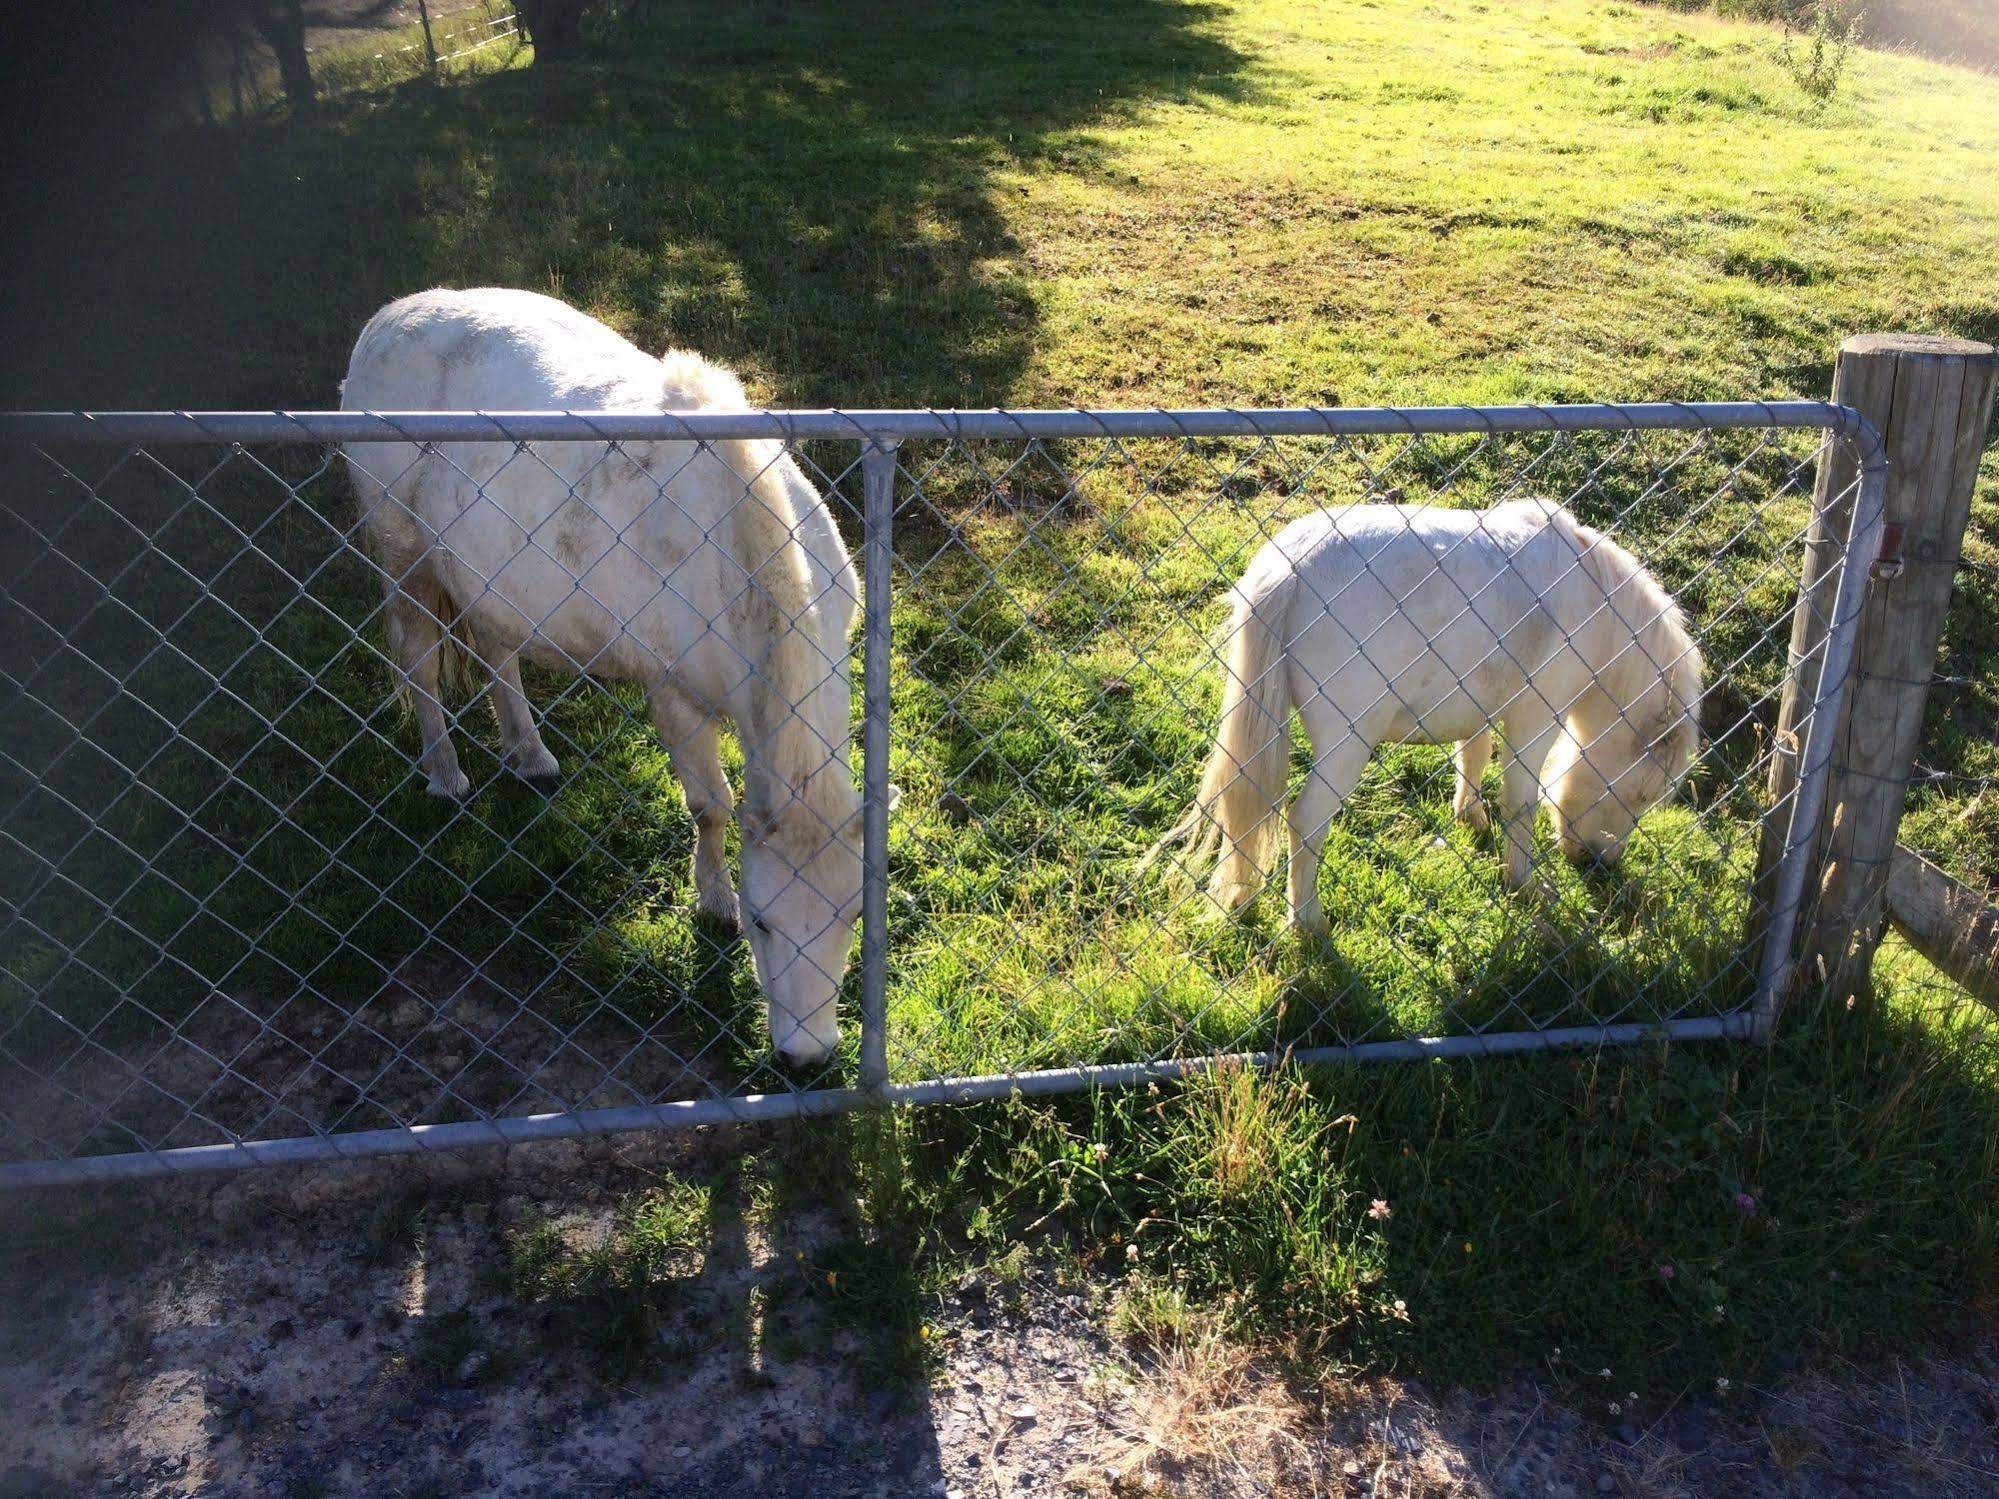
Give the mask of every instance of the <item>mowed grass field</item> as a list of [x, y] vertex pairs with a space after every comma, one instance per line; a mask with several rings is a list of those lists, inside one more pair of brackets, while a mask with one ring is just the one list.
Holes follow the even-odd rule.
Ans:
[[[446, 84], [342, 93], [311, 126], [274, 118], [147, 138], [86, 174], [57, 159], [22, 179], [34, 227], [11, 243], [0, 389], [8, 406], [329, 407], [355, 330], [383, 300], [428, 284], [522, 284], [569, 298], [646, 344], [698, 347], [775, 405], [1243, 405], [1823, 395], [1839, 337], [1875, 327], [1993, 336], [1999, 320], [1999, 87], [1981, 74], [1863, 52], [1831, 107], [1814, 109], [1774, 62], [1771, 31], [1621, 4], [1125, 4], [1090, 8], [665, 8], [561, 71], [494, 49]], [[1156, 445], [906, 451], [897, 602], [894, 1063], [902, 1076], [1495, 1024], [1720, 1009], [1748, 990], [1736, 947], [1753, 854], [1754, 776], [1781, 664], [1808, 446], [1659, 441], [1639, 445]], [[1990, 1050], [1908, 979], [1853, 1015], [1800, 1006], [1773, 1052], [1551, 1060], [1201, 1082], [1177, 1093], [841, 1124], [861, 1243], [845, 1296], [889, 1296], [913, 1350], [928, 1278], [962, 1257], [1014, 1254], [1019, 1225], [1060, 1223], [1059, 1253], [1130, 1270], [1133, 1315], [1170, 1319], [1189, 1296], [1334, 1356], [1464, 1372], [1566, 1354], [1668, 1394], [1787, 1351], [1950, 1332], [1999, 1282], [1990, 1167], [1999, 1124]], [[552, 802], [499, 774], [482, 708], [459, 741], [479, 793], [464, 813], [425, 799], [371, 619], [372, 579], [343, 544], [345, 483], [306, 454], [176, 459], [208, 503], [128, 463], [84, 523], [62, 530], [78, 494], [39, 463], [9, 472], [32, 676], [6, 727], [11, 879], [35, 883], [9, 934], [7, 1005], [46, 985], [109, 1041], [138, 1013], [185, 1014], [213, 983], [245, 1006], [372, 995], [417, 958], [440, 964], [440, 999], [468, 968], [572, 1039], [602, 1004], [663, 1036], [734, 1086], [772, 1086], [746, 957], [686, 914], [686, 818], [632, 698], [543, 678], [532, 684], [570, 777]], [[1559, 868], [1545, 925], [1499, 896], [1495, 847], [1451, 823], [1441, 751], [1385, 754], [1331, 841], [1324, 877], [1335, 938], [1300, 950], [1272, 898], [1247, 922], [1217, 923], [1131, 865], [1191, 795], [1214, 701], [1221, 587], [1282, 515], [1372, 492], [1474, 504], [1524, 484], [1620, 527], [1687, 603], [1727, 679], [1691, 798], [1661, 812], [1615, 878]], [[1925, 788], [1910, 832], [1970, 874], [1999, 866], [1999, 810], [1972, 782], [1998, 769], [1992, 534], [1999, 494], [1988, 471], [1963, 577], [1927, 757], [1964, 778]], [[852, 460], [831, 445], [810, 454], [832, 479]], [[339, 1099], [323, 1122], [382, 1122]], [[108, 674], [56, 649], [67, 631]]]

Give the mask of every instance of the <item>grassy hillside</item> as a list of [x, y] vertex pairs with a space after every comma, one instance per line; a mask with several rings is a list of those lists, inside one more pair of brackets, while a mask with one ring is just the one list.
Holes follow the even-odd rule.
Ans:
[[[801, 405], [1358, 403], [1823, 395], [1838, 338], [1866, 328], [1999, 333], [1999, 84], [1931, 62], [1863, 53], [1827, 111], [1800, 97], [1757, 26], [1581, 0], [1068, 5], [1017, 0], [989, 7], [661, 6], [577, 67], [540, 73], [496, 49], [442, 88], [355, 89], [308, 126], [273, 118], [140, 141], [111, 162], [45, 155], [11, 182], [0, 401], [29, 406], [328, 406], [358, 325], [388, 297], [432, 283], [523, 285], [562, 294], [649, 344], [686, 343], [743, 369], [760, 400]], [[1801, 1347], [1941, 1330], [1934, 1307], [1999, 1289], [1991, 1172], [1999, 1108], [1981, 1038], [1917, 1014], [1913, 984], [1874, 1012], [1801, 1014], [1775, 1053], [1499, 1064], [1201, 1086], [1174, 1112], [1143, 1097], [868, 1125], [876, 1231], [989, 1248], [1053, 1210], [1086, 1260], [1115, 1262], [1146, 1227], [1134, 1288], [1231, 1298], [1247, 1324], [1327, 1335], [1346, 1353], [1459, 1371], [1543, 1359], [1549, 1341], [1666, 1393]], [[1232, 928], [1130, 902], [1120, 873], [1189, 794], [1215, 677], [1199, 648], [1224, 576], [1279, 510], [1360, 493], [1393, 446], [1359, 448], [1307, 473], [1303, 450], [1076, 448], [981, 483], [971, 453], [920, 454], [935, 511], [906, 517], [897, 691], [898, 1067], [1109, 1059], [1156, 1045], [1432, 1025], [1446, 1002], [1489, 1020], [1517, 993], [1540, 1015], [1659, 1012], [1742, 992], [1731, 936], [1751, 848], [1731, 781], [1756, 761], [1752, 730], [1718, 748], [1691, 807], [1669, 808], [1619, 881], [1560, 875], [1553, 937], [1498, 897], [1494, 849], [1449, 823], [1435, 750], [1384, 756], [1328, 855], [1336, 943], [1301, 953], [1267, 912]], [[336, 550], [340, 479], [287, 465], [308, 503], [275, 511], [272, 481], [237, 459], [203, 491], [280, 566], [230, 565], [216, 516], [183, 530], [170, 491], [130, 494], [126, 514], [176, 562], [121, 581], [198, 670], [96, 624], [95, 650], [182, 728], [171, 754], [131, 729], [156, 797], [128, 796], [44, 717], [9, 718], [9, 790], [116, 814], [117, 842], [85, 840], [31, 914], [56, 940], [16, 950], [10, 1001], [86, 944], [93, 973], [64, 973], [80, 1012], [131, 986], [158, 1008], [185, 1002], [185, 969], [247, 997], [413, 983], [410, 956], [470, 965], [564, 1026], [604, 994], [649, 1025], [685, 997], [747, 1038], [724, 1062], [757, 1082], [758, 1019], [740, 950], [684, 916], [685, 817], [627, 697], [571, 692], [548, 709], [571, 780], [547, 803], [467, 754], [479, 797], [455, 818], [409, 779], [410, 730], [367, 647], [369, 580]], [[1441, 446], [1404, 453], [1380, 483], [1463, 501], [1493, 493], [1519, 462], [1602, 517], [1619, 514], [1733, 661], [1743, 725], [1775, 685], [1798, 505], [1779, 452], [1729, 482], [1726, 444], [1653, 490], [1665, 451], [1511, 448]], [[1996, 771], [1999, 472], [1988, 474], [1949, 651], [1963, 688], [1940, 696], [1931, 754], [1961, 776]], [[1938, 782], [1913, 825], [1964, 868], [1999, 868], [1999, 800]], [[8, 576], [20, 599], [90, 617], [95, 599], [52, 570]], [[104, 686], [77, 670], [35, 688], [83, 720]], [[176, 697], [213, 669], [248, 712]], [[77, 891], [121, 903], [122, 928], [98, 922]], [[259, 714], [280, 723], [294, 748], [259, 747]], [[91, 560], [107, 573], [133, 543], [119, 532]], [[80, 838], [40, 800], [52, 847]]]

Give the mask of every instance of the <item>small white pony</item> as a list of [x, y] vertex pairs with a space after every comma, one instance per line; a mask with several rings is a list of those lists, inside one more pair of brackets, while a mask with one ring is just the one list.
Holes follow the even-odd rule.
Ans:
[[1313, 750], [1313, 768], [1288, 813], [1290, 921], [1302, 931], [1325, 931], [1317, 874], [1328, 826], [1381, 742], [1458, 743], [1456, 814], [1475, 828], [1487, 826], [1478, 788], [1496, 726], [1507, 745], [1503, 791], [1506, 883], [1514, 890], [1531, 886], [1534, 815], [1544, 794], [1565, 853], [1613, 862], [1641, 816], [1669, 794], [1698, 751], [1702, 661], [1675, 603], [1630, 553], [1553, 502], [1520, 499], [1482, 512], [1373, 504], [1323, 511], [1290, 524], [1260, 550], [1235, 590], [1221, 722], [1193, 809], [1145, 857], [1148, 865], [1174, 844], [1191, 843], [1195, 860], [1219, 854], [1208, 893], [1226, 911], [1253, 900], [1268, 876], [1290, 769], [1290, 714], [1299, 713]]
[[[537, 443], [527, 454], [504, 442], [446, 444], [358, 443], [345, 446], [370, 550], [383, 571], [392, 650], [414, 699], [430, 792], [453, 800], [469, 795], [441, 704], [440, 664], [452, 640], [486, 672], [508, 768], [545, 789], [558, 773], [523, 696], [520, 660], [642, 685], [696, 828], [694, 874], [700, 908], [733, 925], [743, 916], [777, 1051], [799, 1064], [824, 1060], [838, 1045], [836, 998], [858, 916], [861, 876], [859, 799], [850, 775], [849, 639], [860, 593], [853, 567], [824, 501], [776, 441], [662, 441]], [[342, 392], [346, 410], [741, 410], [748, 404], [735, 377], [685, 351], [653, 359], [609, 328], [556, 300], [516, 290], [425, 291], [385, 306], [360, 333]], [[741, 902], [730, 884], [723, 839], [733, 802], [716, 746], [720, 718], [734, 722], [746, 759]]]

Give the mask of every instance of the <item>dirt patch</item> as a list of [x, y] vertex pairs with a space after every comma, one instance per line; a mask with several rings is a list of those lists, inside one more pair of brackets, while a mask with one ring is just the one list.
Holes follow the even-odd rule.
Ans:
[[117, 1043], [67, 1027], [27, 1060], [0, 1049], [0, 1159], [183, 1147], [512, 1115], [583, 1110], [716, 1096], [732, 1090], [720, 1060], [675, 1016], [647, 1020], [599, 1002], [576, 1018], [539, 1012], [464, 963], [414, 957], [400, 964], [370, 997], [348, 1006], [305, 992], [282, 1000], [214, 993], [181, 1020], [148, 1024], [140, 1038]]
[[0, 1495], [545, 1495], [959, 1495], [1799, 1495], [1999, 1493], [1999, 1363], [1988, 1357], [1880, 1371], [1800, 1371], [1772, 1389], [1699, 1393], [1666, 1411], [1578, 1411], [1534, 1378], [1491, 1392], [1439, 1392], [1384, 1377], [1303, 1382], [1221, 1338], [1199, 1332], [1140, 1351], [1108, 1333], [1119, 1283], [1036, 1261], [921, 1288], [913, 1308], [926, 1354], [914, 1379], [890, 1371], [870, 1316], [843, 1316], [830, 1257], [851, 1228], [842, 1204], [794, 1205], [776, 1217], [717, 1215], [672, 1275], [681, 1282], [652, 1336], [675, 1351], [641, 1377], [610, 1379], [602, 1353], [548, 1335], [553, 1309], [514, 1297], [502, 1272], [525, 1224], [548, 1221], [574, 1244], [603, 1239], [634, 1184], [713, 1179], [757, 1136], [718, 1129], [678, 1137], [578, 1143], [39, 1201], [15, 1197], [1, 1292], [12, 1310], [0, 1349]]

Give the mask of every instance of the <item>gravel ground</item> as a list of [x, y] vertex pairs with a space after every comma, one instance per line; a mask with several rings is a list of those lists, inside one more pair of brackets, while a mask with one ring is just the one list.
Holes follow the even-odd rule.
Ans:
[[[536, 1333], [540, 1310], [510, 1300], [494, 1275], [508, 1230], [546, 1213], [579, 1242], [607, 1231], [620, 1193], [660, 1172], [706, 1171], [741, 1147], [726, 1130], [667, 1139], [546, 1146], [495, 1156], [388, 1163], [95, 1193], [67, 1241], [44, 1215], [53, 1199], [8, 1201], [0, 1357], [0, 1496], [630, 1495], [1112, 1495], [1762, 1495], [1999, 1494], [1999, 1358], [1980, 1353], [1950, 1363], [1791, 1373], [1776, 1388], [1701, 1395], [1668, 1412], [1579, 1413], [1531, 1378], [1493, 1392], [1443, 1392], [1380, 1377], [1297, 1389], [1242, 1349], [1202, 1336], [1150, 1355], [1116, 1343], [1106, 1330], [1115, 1287], [1032, 1270], [1018, 1282], [972, 1275], [925, 1306], [934, 1371], [927, 1386], [881, 1382], [868, 1329], [836, 1326], [815, 1297], [779, 1293], [838, 1227], [833, 1214], [795, 1216], [778, 1244], [750, 1228], [715, 1236], [689, 1268], [678, 1315], [658, 1330], [678, 1351], [666, 1374], [629, 1384], [606, 1383], [586, 1354]], [[383, 1240], [383, 1202], [424, 1215], [421, 1242], [402, 1250]]]

